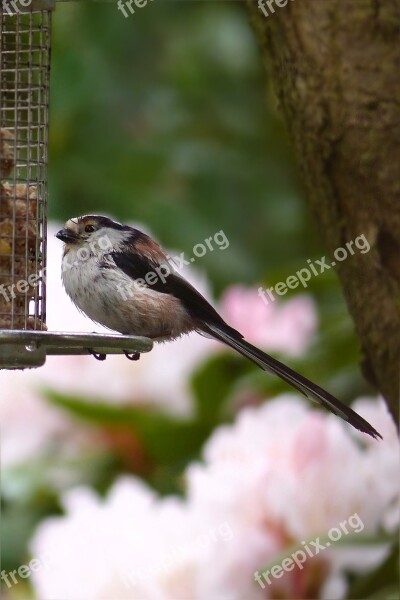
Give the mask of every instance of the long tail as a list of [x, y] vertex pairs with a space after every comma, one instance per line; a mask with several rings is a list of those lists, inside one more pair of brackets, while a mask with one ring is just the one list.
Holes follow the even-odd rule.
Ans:
[[239, 336], [240, 334], [227, 326], [226, 330], [209, 322], [203, 332], [226, 344], [253, 362], [266, 371], [275, 374], [295, 388], [310, 399], [317, 402], [329, 410], [334, 414], [349, 422], [354, 427], [360, 431], [368, 434], [376, 439], [382, 437], [370, 424], [359, 415], [334, 397], [322, 388], [267, 354], [257, 348]]

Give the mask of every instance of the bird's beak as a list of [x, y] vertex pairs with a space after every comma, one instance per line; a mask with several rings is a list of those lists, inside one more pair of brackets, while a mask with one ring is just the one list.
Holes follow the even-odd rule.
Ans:
[[70, 230], [64, 228], [57, 232], [56, 237], [60, 240], [66, 243], [75, 243], [80, 239], [78, 234], [77, 234]]

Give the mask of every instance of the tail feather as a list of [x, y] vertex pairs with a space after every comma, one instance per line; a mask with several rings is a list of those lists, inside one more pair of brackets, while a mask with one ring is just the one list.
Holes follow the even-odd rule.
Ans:
[[260, 350], [239, 336], [238, 332], [228, 327], [224, 330], [219, 326], [209, 323], [203, 333], [209, 334], [213, 337], [226, 344], [256, 364], [264, 370], [278, 376], [296, 389], [310, 399], [317, 402], [329, 410], [334, 414], [349, 422], [353, 426], [360, 431], [368, 434], [376, 439], [382, 437], [368, 422], [355, 412], [326, 391], [320, 387], [274, 358]]

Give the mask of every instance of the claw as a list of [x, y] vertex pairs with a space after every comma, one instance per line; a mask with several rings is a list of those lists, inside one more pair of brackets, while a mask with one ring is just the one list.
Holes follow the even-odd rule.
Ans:
[[140, 354], [139, 352], [129, 353], [129, 352], [125, 350], [123, 351], [125, 355], [128, 359], [132, 361], [136, 361], [140, 359]]
[[102, 361], [106, 360], [106, 356], [108, 355], [101, 353], [97, 353], [93, 350], [92, 349], [88, 349], [89, 353], [97, 360]]

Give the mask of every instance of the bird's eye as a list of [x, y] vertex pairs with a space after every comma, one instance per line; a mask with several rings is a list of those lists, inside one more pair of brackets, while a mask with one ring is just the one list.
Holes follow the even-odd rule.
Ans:
[[95, 227], [92, 225], [86, 225], [85, 228], [85, 232], [87, 233], [91, 233], [95, 231]]

